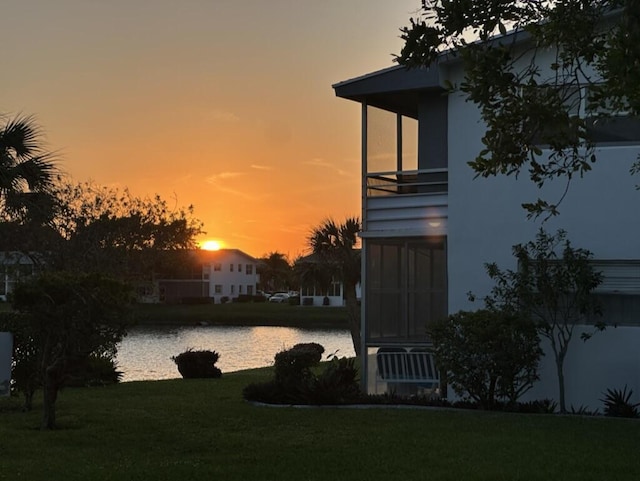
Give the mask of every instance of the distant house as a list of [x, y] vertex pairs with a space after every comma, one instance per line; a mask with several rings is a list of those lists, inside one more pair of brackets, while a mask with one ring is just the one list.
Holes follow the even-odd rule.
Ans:
[[[318, 266], [319, 262], [316, 254], [311, 254], [297, 260], [296, 263], [298, 270], [310, 275], [302, 275], [300, 281], [300, 288], [299, 292], [301, 305], [306, 306], [341, 306], [345, 305], [344, 294], [344, 286], [342, 282], [334, 277], [321, 281], [322, 273], [317, 271], [317, 276], [313, 275], [315, 271], [314, 266]], [[360, 283], [356, 287], [356, 296], [360, 300]]]
[[19, 280], [33, 275], [36, 270], [36, 266], [32, 257], [20, 252], [0, 252], [0, 301], [7, 301], [7, 297]]
[[256, 267], [258, 263], [256, 259], [237, 249], [221, 249], [216, 251], [198, 250], [190, 251], [187, 260], [188, 265], [182, 267], [180, 275], [162, 276], [157, 281], [157, 294], [150, 291], [146, 297], [147, 302], [164, 302], [168, 303], [195, 302], [199, 300], [210, 299], [217, 303], [235, 298], [241, 295], [256, 295], [259, 278]]
[[[389, 381], [389, 360], [411, 361], [413, 353], [422, 363], [430, 346], [429, 326], [438, 319], [461, 310], [479, 309], [467, 298], [470, 291], [482, 297], [492, 286], [483, 264], [494, 261], [503, 268], [517, 269], [511, 246], [533, 239], [541, 223], [528, 220], [520, 205], [542, 195], [558, 199], [566, 185], [561, 182], [549, 183], [541, 195], [533, 184], [521, 178], [502, 176], [479, 180], [468, 164], [483, 148], [482, 138], [486, 130], [477, 107], [461, 94], [446, 87], [464, 82], [463, 64], [454, 56], [443, 56], [429, 68], [409, 69], [397, 66], [334, 84], [336, 96], [360, 103], [362, 115], [363, 282], [362, 327], [363, 376], [369, 393], [398, 387]], [[578, 325], [565, 364], [568, 405], [597, 407], [605, 389], [627, 386], [635, 392], [640, 392], [640, 224], [637, 181], [628, 173], [640, 150], [640, 119], [621, 116], [613, 122], [592, 123], [599, 154], [591, 172], [572, 184], [569, 196], [562, 203], [562, 214], [544, 224], [548, 232], [564, 228], [574, 243], [594, 253], [594, 268], [604, 273], [604, 281], [597, 292], [603, 302], [604, 321], [614, 325], [585, 343], [579, 341], [581, 332], [593, 332], [593, 324]], [[541, 361], [540, 380], [528, 394], [532, 398], [557, 398], [557, 384], [553, 357], [547, 344], [542, 344], [546, 354]], [[547, 50], [539, 59], [548, 66], [556, 53]], [[581, 108], [579, 114], [589, 116], [589, 108]], [[413, 382], [418, 393], [421, 383]], [[520, 39], [507, 37], [506, 43]]]

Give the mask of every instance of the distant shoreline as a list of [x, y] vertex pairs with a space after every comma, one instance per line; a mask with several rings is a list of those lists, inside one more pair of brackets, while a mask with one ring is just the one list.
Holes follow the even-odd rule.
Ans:
[[345, 307], [329, 307], [295, 306], [283, 304], [255, 303], [230, 303], [226, 304], [207, 304], [185, 305], [161, 304], [138, 304], [133, 309], [134, 325], [202, 326], [206, 325], [219, 326], [269, 326], [348, 329], [347, 313]]

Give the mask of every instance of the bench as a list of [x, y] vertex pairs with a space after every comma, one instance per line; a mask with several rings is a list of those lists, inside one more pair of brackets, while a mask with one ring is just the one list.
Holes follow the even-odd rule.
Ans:
[[380, 348], [376, 354], [377, 370], [377, 377], [382, 381], [389, 383], [411, 383], [430, 388], [436, 388], [439, 384], [439, 374], [434, 362], [432, 352], [425, 348]]

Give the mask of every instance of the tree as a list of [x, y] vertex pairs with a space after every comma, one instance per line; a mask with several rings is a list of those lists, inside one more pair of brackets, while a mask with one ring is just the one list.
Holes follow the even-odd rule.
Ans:
[[51, 266], [57, 269], [80, 272], [98, 272], [129, 281], [147, 279], [160, 270], [170, 269], [172, 262], [180, 261], [179, 254], [195, 248], [195, 238], [202, 233], [202, 223], [193, 216], [193, 206], [171, 209], [166, 201], [159, 196], [141, 198], [133, 195], [128, 189], [122, 190], [86, 183], [59, 183], [55, 191], [59, 206], [59, 214], [55, 219], [55, 228], [59, 235], [59, 241], [48, 251], [52, 254], [48, 260]]
[[13, 119], [0, 118], [5, 123], [0, 129], [0, 218], [4, 221], [10, 220], [24, 222], [31, 221], [41, 225], [46, 223], [54, 214], [54, 201], [52, 190], [57, 178], [57, 170], [53, 154], [43, 149], [42, 133], [32, 116], [19, 116]]
[[86, 361], [91, 354], [114, 353], [117, 344], [125, 334], [127, 325], [126, 308], [131, 300], [131, 291], [124, 283], [93, 274], [44, 273], [19, 284], [13, 292], [13, 307], [21, 316], [14, 318], [20, 321], [19, 332], [29, 340], [27, 346], [32, 350], [26, 360], [30, 365], [39, 368], [38, 376], [44, 391], [43, 414], [41, 429], [54, 429], [56, 425], [55, 406], [59, 390], [65, 383], [70, 372], [77, 366]]
[[257, 271], [260, 276], [260, 283], [263, 290], [268, 292], [283, 291], [288, 290], [291, 274], [291, 267], [285, 255], [281, 253], [274, 251], [260, 259], [258, 266]]
[[339, 278], [338, 273], [334, 266], [329, 266], [325, 263], [321, 262], [317, 255], [312, 254], [311, 256], [307, 256], [296, 259], [293, 266], [293, 270], [295, 277], [301, 286], [314, 286], [323, 295], [327, 295], [334, 279]]
[[[599, 304], [592, 291], [602, 282], [602, 274], [594, 271], [589, 262], [592, 256], [588, 250], [573, 247], [566, 237], [566, 232], [560, 230], [553, 236], [540, 229], [534, 241], [514, 246], [513, 253], [518, 262], [518, 270], [502, 270], [494, 263], [486, 265], [487, 273], [495, 283], [489, 295], [484, 298], [487, 308], [494, 310], [502, 310], [530, 318], [537, 323], [538, 333], [549, 341], [555, 360], [559, 392], [559, 403], [561, 412], [566, 413], [564, 372], [563, 367], [576, 324], [585, 324], [601, 313]], [[606, 327], [600, 320], [594, 324], [597, 330], [602, 330]], [[586, 340], [591, 336], [588, 332], [581, 336]]]
[[361, 251], [357, 248], [358, 242], [358, 234], [361, 230], [359, 217], [346, 218], [343, 224], [337, 224], [332, 218], [327, 218], [312, 230], [308, 238], [308, 244], [314, 254], [318, 256], [320, 264], [325, 266], [327, 272], [336, 273], [339, 279], [343, 284], [349, 324], [355, 352], [358, 357], [361, 351], [360, 310], [357, 300], [356, 286], [360, 282], [361, 272]]
[[447, 381], [459, 395], [467, 394], [484, 409], [493, 409], [497, 398], [506, 399], [513, 406], [519, 397], [529, 390], [538, 378], [537, 370], [539, 358], [542, 354], [535, 323], [531, 320], [512, 313], [492, 310], [479, 310], [472, 312], [462, 311], [434, 323], [430, 333], [434, 344], [436, 361], [440, 369], [446, 373]]
[[[515, 175], [525, 172], [539, 188], [552, 179], [561, 178], [566, 182], [564, 194], [554, 201], [540, 199], [523, 205], [531, 216], [556, 214], [573, 178], [584, 175], [596, 160], [595, 135], [597, 125], [609, 122], [622, 113], [637, 117], [640, 113], [640, 2], [633, 0], [569, 0], [547, 1], [496, 0], [481, 2], [469, 0], [422, 0], [422, 15], [401, 30], [405, 45], [396, 59], [402, 65], [413, 67], [429, 65], [446, 56], [461, 58], [466, 76], [460, 85], [449, 85], [451, 90], [459, 90], [478, 106], [487, 129], [482, 141], [485, 147], [469, 164], [478, 176]], [[589, 119], [576, 115], [581, 104], [587, 104]], [[543, 51], [556, 52], [547, 65], [542, 63]], [[631, 171], [640, 173], [640, 156]]]

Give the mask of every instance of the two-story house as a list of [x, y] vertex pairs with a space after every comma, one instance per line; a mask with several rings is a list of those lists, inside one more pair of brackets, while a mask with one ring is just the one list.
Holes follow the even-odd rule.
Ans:
[[[458, 92], [450, 92], [444, 85], [459, 85], [464, 78], [463, 63], [444, 57], [430, 68], [412, 69], [396, 66], [335, 84], [336, 96], [360, 103], [362, 132], [362, 291], [363, 376], [369, 392], [380, 392], [388, 387], [380, 375], [380, 352], [429, 349], [428, 325], [435, 320], [461, 310], [475, 310], [482, 306], [469, 301], [468, 292], [483, 296], [493, 287], [483, 265], [493, 261], [503, 268], [516, 269], [511, 246], [533, 240], [542, 222], [528, 219], [520, 204], [546, 195], [557, 199], [565, 186], [551, 182], [542, 193], [527, 179], [503, 176], [479, 179], [467, 164], [484, 148], [481, 140], [485, 129], [478, 108]], [[604, 302], [604, 320], [613, 326], [584, 343], [580, 339], [580, 331], [592, 331], [594, 326], [579, 326], [565, 362], [567, 405], [600, 407], [603, 390], [627, 386], [640, 393], [640, 219], [638, 181], [628, 171], [640, 151], [640, 122], [598, 138], [597, 160], [592, 171], [573, 183], [561, 209], [561, 215], [545, 223], [546, 231], [566, 230], [573, 244], [594, 252], [594, 266], [606, 276], [598, 291]], [[558, 398], [553, 356], [543, 342], [545, 353], [540, 369], [541, 379], [527, 395], [533, 399]]]
[[183, 275], [179, 277], [158, 279], [159, 292], [158, 297], [159, 302], [182, 302], [187, 299], [213, 299], [216, 304], [224, 300], [229, 301], [241, 295], [255, 295], [259, 278], [257, 271], [258, 260], [238, 249], [221, 249], [216, 251], [196, 250], [190, 252], [190, 269], [187, 269], [189, 275]]

